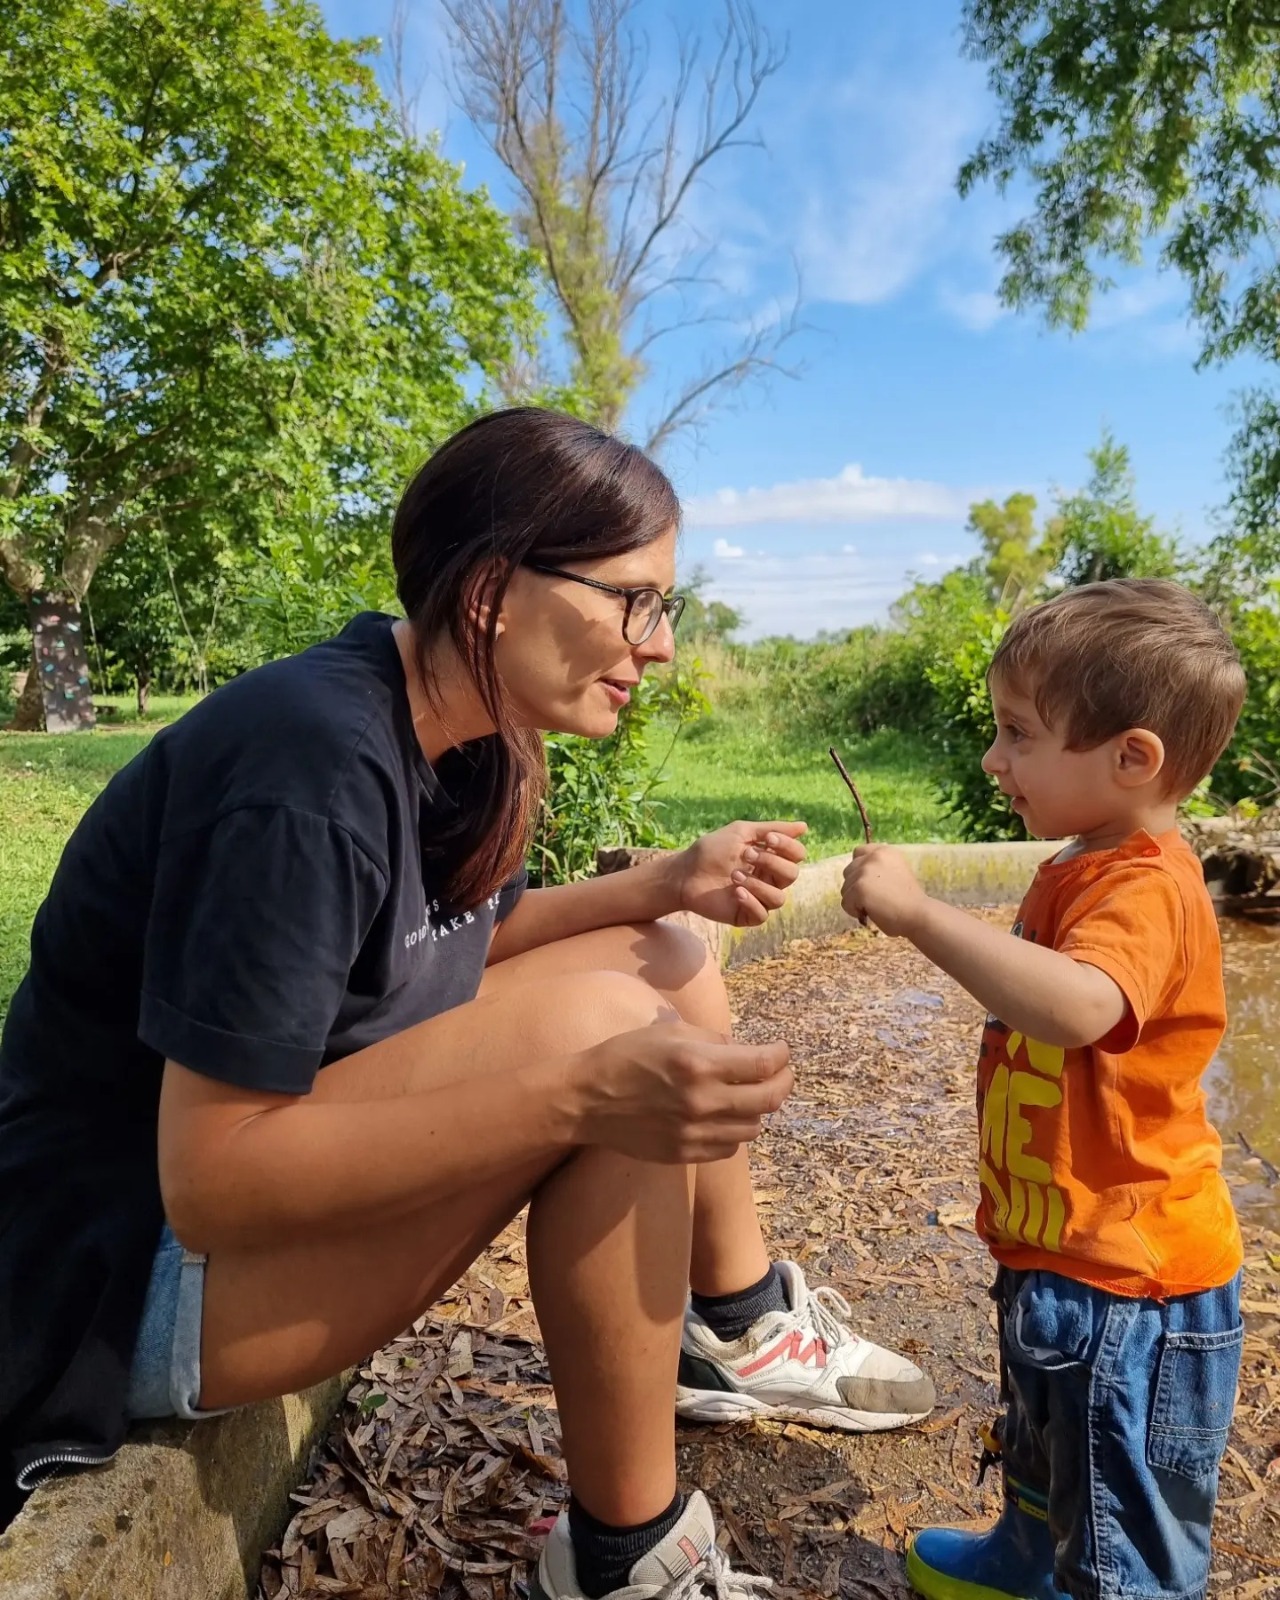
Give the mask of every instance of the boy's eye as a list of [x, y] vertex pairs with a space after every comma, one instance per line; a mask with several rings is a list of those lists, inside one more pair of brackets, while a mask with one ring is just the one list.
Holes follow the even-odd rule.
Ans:
[[1015, 724], [1006, 724], [1005, 731], [1014, 742], [1016, 742], [1025, 736], [1023, 730]]

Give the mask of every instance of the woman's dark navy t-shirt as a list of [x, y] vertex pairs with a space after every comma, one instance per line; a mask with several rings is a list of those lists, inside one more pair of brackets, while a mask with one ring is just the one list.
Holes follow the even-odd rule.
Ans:
[[72, 835], [32, 931], [30, 970], [14, 996], [0, 1043], [0, 1437], [18, 1480], [29, 1485], [60, 1462], [104, 1460], [120, 1443], [129, 1362], [162, 1219], [155, 1126], [165, 1058], [229, 1084], [278, 1093], [305, 1094], [323, 1066], [476, 996], [494, 927], [523, 892], [523, 875], [480, 906], [444, 906], [439, 889], [450, 831], [485, 769], [483, 741], [430, 767], [416, 742], [390, 616], [360, 615], [335, 639], [229, 682], [160, 734], [106, 787]]

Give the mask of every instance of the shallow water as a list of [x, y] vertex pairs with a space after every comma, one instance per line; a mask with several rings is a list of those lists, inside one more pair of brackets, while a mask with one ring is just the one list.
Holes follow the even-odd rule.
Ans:
[[[1258, 925], [1234, 918], [1221, 924], [1229, 1022], [1226, 1038], [1204, 1081], [1210, 1114], [1224, 1141], [1224, 1170], [1233, 1182], [1233, 1198], [1242, 1217], [1280, 1230], [1280, 1185], [1275, 1170], [1280, 1167], [1280, 925]], [[1240, 1142], [1241, 1135], [1262, 1160], [1249, 1158]]]

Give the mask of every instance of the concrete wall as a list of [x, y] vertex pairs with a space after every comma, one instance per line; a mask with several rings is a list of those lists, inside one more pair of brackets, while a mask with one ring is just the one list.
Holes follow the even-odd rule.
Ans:
[[288, 1519], [288, 1497], [307, 1472], [312, 1451], [340, 1404], [349, 1380], [343, 1375], [302, 1394], [254, 1406], [199, 1424], [169, 1422], [139, 1427], [111, 1465], [53, 1481], [37, 1490], [0, 1539], [0, 1595], [5, 1600], [245, 1600], [255, 1592], [263, 1553], [278, 1537]]
[[[199, 1424], [169, 1423], [138, 1429], [112, 1464], [43, 1486], [0, 1539], [0, 1595], [5, 1600], [244, 1600], [253, 1593], [263, 1551], [271, 1546], [287, 1522], [288, 1495], [305, 1475], [312, 1450], [340, 1403], [348, 1381], [344, 1375], [307, 1392]], [[927, 890], [962, 906], [1018, 901], [1037, 865], [1055, 845], [1010, 843], [990, 845], [922, 845], [905, 847]], [[789, 939], [821, 936], [850, 926], [839, 905], [845, 856], [804, 866], [786, 908], [759, 929], [725, 929], [697, 918], [681, 917], [707, 940], [724, 965], [736, 965], [776, 953]], [[630, 852], [613, 852], [602, 871], [630, 864]]]

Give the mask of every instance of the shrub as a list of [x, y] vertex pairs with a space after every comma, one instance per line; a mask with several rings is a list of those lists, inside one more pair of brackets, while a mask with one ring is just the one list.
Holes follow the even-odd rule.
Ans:
[[969, 636], [948, 655], [931, 664], [928, 671], [936, 700], [933, 716], [932, 739], [939, 767], [939, 782], [947, 811], [958, 819], [963, 836], [969, 840], [1000, 840], [1026, 837], [1021, 821], [1009, 808], [994, 779], [983, 771], [980, 762], [995, 733], [986, 676], [993, 654], [1010, 620], [1006, 613], [973, 612]]
[[1277, 800], [1277, 781], [1280, 776], [1280, 582], [1272, 581], [1268, 593], [1258, 604], [1238, 614], [1231, 624], [1232, 635], [1241, 656], [1248, 682], [1247, 698], [1232, 743], [1213, 772], [1211, 786], [1214, 797], [1232, 803], [1248, 800], [1269, 805]]

